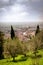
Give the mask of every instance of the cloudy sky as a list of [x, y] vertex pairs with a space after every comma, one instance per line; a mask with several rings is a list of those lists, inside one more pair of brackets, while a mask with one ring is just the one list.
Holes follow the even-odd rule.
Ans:
[[43, 21], [43, 0], [0, 0], [0, 22], [23, 22], [36, 21]]

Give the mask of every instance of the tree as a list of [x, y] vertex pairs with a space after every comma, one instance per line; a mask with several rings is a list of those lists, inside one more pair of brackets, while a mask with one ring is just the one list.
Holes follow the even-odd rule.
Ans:
[[13, 61], [15, 61], [16, 53], [16, 48], [17, 50], [16, 44], [17, 46], [15, 39], [15, 37], [12, 41], [12, 39], [8, 41], [7, 45], [6, 43], [7, 51], [11, 56], [13, 59]]
[[3, 51], [3, 47], [4, 39], [4, 35], [0, 30], [0, 59], [3, 59], [4, 58]]
[[15, 33], [11, 24], [11, 38], [12, 40], [15, 36]]
[[37, 28], [35, 34], [36, 36], [38, 32], [39, 33], [40, 30], [39, 25], [37, 25]]
[[24, 55], [25, 56], [27, 52], [27, 46], [25, 44], [21, 43], [21, 42], [18, 38], [14, 38], [14, 39], [9, 41], [7, 45], [7, 49], [9, 53], [13, 59], [13, 61], [15, 61], [15, 57], [20, 54], [20, 55]]
[[37, 52], [38, 48], [37, 38], [35, 37], [31, 39], [29, 43], [30, 51], [32, 51], [36, 58], [36, 55], [38, 51]]
[[37, 54], [37, 53], [39, 49], [43, 49], [43, 30], [41, 30], [35, 37], [31, 39], [29, 43], [30, 43], [30, 48], [33, 52], [36, 58]]
[[33, 50], [34, 52], [33, 53], [35, 54], [35, 58], [38, 51], [38, 44], [36, 36], [34, 39], [34, 46]]
[[43, 49], [43, 30], [42, 30], [36, 35], [38, 36], [36, 36], [39, 49]]
[[38, 50], [39, 49], [43, 49], [43, 30], [41, 30], [37, 35], [36, 37], [35, 35], [34, 41], [35, 47], [34, 51], [35, 57]]

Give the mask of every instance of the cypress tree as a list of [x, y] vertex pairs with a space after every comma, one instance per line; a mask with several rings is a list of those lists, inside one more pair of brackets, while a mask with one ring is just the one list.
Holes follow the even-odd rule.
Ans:
[[36, 36], [38, 32], [39, 34], [40, 30], [39, 25], [37, 25], [37, 28], [35, 34]]
[[13, 28], [11, 24], [11, 38], [12, 40], [15, 36], [15, 33]]

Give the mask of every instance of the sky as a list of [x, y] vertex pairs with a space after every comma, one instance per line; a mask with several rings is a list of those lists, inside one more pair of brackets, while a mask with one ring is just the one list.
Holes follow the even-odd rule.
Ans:
[[41, 21], [39, 22], [43, 21], [43, 0], [0, 0], [0, 22], [34, 22]]

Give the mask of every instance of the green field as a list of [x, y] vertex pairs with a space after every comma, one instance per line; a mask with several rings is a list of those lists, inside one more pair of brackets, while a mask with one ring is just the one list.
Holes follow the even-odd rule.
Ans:
[[[22, 56], [24, 55], [19, 55], [14, 59], [17, 61], [13, 62], [12, 60], [14, 60], [12, 58], [4, 59], [0, 60], [0, 65], [39, 65], [43, 65], [43, 50], [39, 50], [39, 54], [38, 52], [37, 55], [41, 55], [36, 58], [34, 58], [34, 54], [31, 53], [31, 52], [27, 54], [27, 57]], [[35, 63], [36, 64], [34, 64], [34, 63]]]

